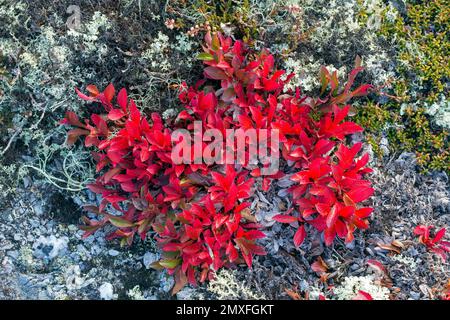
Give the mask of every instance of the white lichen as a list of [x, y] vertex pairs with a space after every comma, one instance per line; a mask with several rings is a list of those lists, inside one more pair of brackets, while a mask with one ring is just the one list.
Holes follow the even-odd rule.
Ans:
[[417, 264], [415, 260], [412, 257], [401, 255], [402, 254], [398, 255], [392, 256], [392, 260], [396, 261], [396, 262], [405, 266], [409, 269], [414, 272], [417, 268]]
[[167, 71], [171, 69], [171, 64], [168, 59], [168, 55], [167, 54], [170, 49], [169, 37], [160, 31], [157, 36], [152, 42], [147, 50], [143, 52], [142, 57], [144, 59], [149, 63], [150, 68], [156, 71]]
[[111, 28], [111, 23], [106, 15], [98, 11], [96, 11], [89, 22], [81, 26], [80, 30], [76, 29], [68, 29], [68, 35], [81, 40], [86, 47], [87, 51], [93, 52], [96, 51], [101, 55], [105, 55], [107, 51], [107, 47], [104, 45], [98, 45], [98, 40], [102, 32], [103, 32]]
[[357, 295], [360, 290], [366, 292], [370, 294], [374, 300], [389, 300], [389, 289], [388, 289], [377, 284], [372, 276], [352, 276], [345, 278], [343, 282], [333, 290], [336, 300], [351, 300]]
[[450, 129], [450, 100], [443, 95], [441, 95], [439, 99], [435, 102], [431, 104], [425, 104], [426, 111], [425, 112], [433, 117], [436, 124], [444, 128]]
[[243, 282], [238, 279], [235, 271], [226, 269], [222, 269], [222, 270], [218, 272], [215, 279], [211, 281], [208, 286], [208, 290], [216, 296], [220, 300], [230, 299], [233, 300], [242, 299], [246, 299], [259, 300], [266, 299], [264, 294], [255, 292], [244, 282]]
[[139, 285], [137, 285], [131, 289], [127, 291], [127, 296], [132, 300], [145, 300], [145, 298], [143, 294], [140, 289]]

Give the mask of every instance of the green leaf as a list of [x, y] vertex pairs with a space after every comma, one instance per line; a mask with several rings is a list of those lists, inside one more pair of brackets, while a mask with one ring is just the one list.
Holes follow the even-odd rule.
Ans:
[[204, 61], [210, 61], [214, 59], [213, 55], [212, 55], [209, 53], [208, 53], [205, 52], [201, 53], [197, 55], [197, 59]]
[[334, 97], [337, 93], [337, 91], [339, 84], [339, 79], [338, 81], [337, 71], [334, 71], [331, 76], [330, 80], [331, 84], [331, 93]]
[[214, 33], [212, 37], [212, 39], [211, 46], [213, 50], [219, 50], [220, 46], [220, 41], [218, 37], [217, 33]]
[[159, 260], [159, 264], [164, 267], [167, 268], [171, 269], [176, 267], [176, 266], [180, 264], [181, 260], [182, 259], [165, 259], [160, 261]]
[[150, 267], [156, 270], [162, 270], [165, 268], [158, 262], [160, 261], [156, 261], [152, 263], [148, 266], [145, 267]]
[[322, 95], [325, 91], [329, 83], [329, 79], [330, 75], [326, 67], [322, 66], [320, 70], [319, 77], [320, 77], [321, 85], [321, 93]]
[[132, 227], [134, 226], [134, 223], [131, 222], [122, 218], [113, 216], [108, 216], [108, 221], [109, 219], [110, 223], [119, 228], [123, 228]]
[[163, 258], [166, 259], [166, 258], [170, 259], [174, 259], [179, 256], [180, 252], [178, 251], [165, 251], [163, 254]]

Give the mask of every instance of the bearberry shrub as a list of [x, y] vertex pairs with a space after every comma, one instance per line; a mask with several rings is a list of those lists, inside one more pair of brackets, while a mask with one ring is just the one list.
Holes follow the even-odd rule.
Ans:
[[[72, 112], [68, 112], [62, 122], [73, 127], [68, 133], [67, 144], [74, 144], [79, 137], [84, 137], [85, 147], [93, 147], [93, 156], [97, 164], [98, 178], [88, 188], [103, 198], [99, 206], [88, 205], [85, 209], [98, 216], [91, 219], [84, 217], [84, 237], [90, 236], [100, 228], [107, 227], [110, 231], [108, 239], [121, 238], [121, 243], [131, 245], [135, 236], [145, 239], [148, 235], [156, 240], [162, 251], [161, 259], [152, 266], [166, 270], [176, 278], [174, 293], [188, 283], [195, 284], [212, 278], [219, 268], [244, 263], [251, 267], [254, 255], [265, 255], [264, 249], [256, 240], [265, 236], [249, 208], [249, 200], [257, 184], [265, 191], [270, 190], [272, 181], [288, 175], [295, 184], [289, 189], [293, 202], [293, 207], [273, 218], [279, 222], [288, 223], [297, 228], [293, 241], [299, 247], [312, 227], [323, 233], [325, 245], [331, 245], [337, 236], [351, 243], [355, 229], [366, 229], [372, 209], [361, 204], [374, 193], [369, 181], [363, 176], [371, 171], [366, 165], [369, 159], [367, 154], [358, 157], [363, 144], [348, 145], [345, 138], [364, 129], [346, 119], [352, 108], [347, 103], [351, 98], [368, 94], [371, 85], [363, 85], [352, 91], [353, 82], [361, 67], [357, 64], [344, 87], [340, 88], [336, 72], [330, 73], [323, 67], [320, 73], [322, 89], [319, 97], [313, 98], [302, 94], [300, 90], [284, 92], [284, 86], [292, 76], [275, 68], [274, 58], [266, 49], [256, 53], [243, 43], [217, 33], [205, 35], [204, 52], [197, 57], [204, 62], [204, 77], [193, 86], [181, 85], [179, 97], [182, 110], [176, 118], [165, 123], [157, 112], [150, 115], [142, 114], [123, 88], [115, 95], [115, 90], [111, 83], [102, 93], [93, 85], [87, 86], [88, 95], [76, 90], [80, 98], [100, 104], [105, 111], [82, 121]], [[194, 121], [201, 121], [203, 130], [214, 128], [225, 134], [225, 129], [275, 129], [279, 131], [281, 156], [284, 162], [279, 171], [270, 175], [261, 175], [261, 168], [248, 163], [222, 165], [205, 161], [200, 164], [176, 164], [170, 159], [173, 146], [171, 135], [174, 130], [182, 128], [194, 133]], [[209, 147], [203, 142], [202, 151]]]

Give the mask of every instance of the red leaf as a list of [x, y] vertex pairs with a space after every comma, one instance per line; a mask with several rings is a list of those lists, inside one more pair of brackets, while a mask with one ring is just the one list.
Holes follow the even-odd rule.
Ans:
[[98, 89], [95, 85], [90, 84], [90, 85], [87, 86], [86, 89], [90, 94], [94, 97], [100, 94], [99, 90]]
[[444, 237], [446, 232], [446, 228], [441, 228], [436, 234], [433, 240], [432, 239], [432, 243], [439, 243], [443, 237]]
[[127, 110], [128, 98], [127, 92], [125, 88], [122, 88], [119, 92], [117, 98], [117, 102], [124, 112], [128, 111]]
[[103, 93], [107, 102], [111, 102], [114, 96], [115, 92], [114, 86], [111, 84], [109, 84], [105, 89]]
[[204, 73], [207, 78], [217, 80], [226, 80], [228, 77], [225, 72], [220, 69], [219, 68], [210, 66], [211, 67], [207, 67], [204, 69]]
[[337, 208], [335, 204], [331, 209], [327, 217], [326, 222], [327, 227], [330, 228], [334, 225], [339, 215], [338, 209]]
[[345, 223], [338, 219], [339, 220], [336, 220], [335, 226], [336, 232], [340, 238], [345, 238], [347, 235], [348, 231], [347, 227]]
[[386, 273], [386, 269], [384, 265], [378, 261], [371, 259], [366, 262], [369, 264], [369, 265], [382, 273]]
[[75, 113], [71, 111], [67, 111], [66, 114], [65, 118], [69, 124], [74, 126], [81, 127], [85, 128], [85, 125], [80, 122], [78, 117]]
[[361, 188], [350, 190], [351, 191], [347, 192], [347, 196], [350, 197], [351, 200], [356, 203], [361, 202], [367, 199], [374, 194], [374, 189], [369, 187], [364, 187], [366, 188]]
[[80, 98], [84, 100], [91, 101], [93, 100], [93, 97], [89, 96], [88, 96], [84, 94], [77, 88], [75, 88], [75, 90], [77, 94]]
[[329, 212], [330, 214], [330, 209], [331, 209], [329, 205], [321, 203], [317, 203], [315, 206], [316, 209], [320, 215], [324, 216], [328, 216]]
[[360, 290], [359, 289], [358, 294], [351, 300], [373, 300], [372, 296], [368, 293], [364, 291]]
[[330, 246], [333, 242], [336, 235], [336, 232], [334, 227], [330, 228], [328, 228], [324, 230], [324, 236], [325, 244], [326, 246]]
[[372, 85], [366, 84], [364, 85], [362, 85], [356, 89], [351, 93], [351, 96], [354, 97], [364, 96], [368, 94], [370, 89], [374, 88], [373, 87]]
[[66, 142], [69, 146], [74, 144], [78, 138], [80, 136], [85, 135], [89, 135], [90, 131], [79, 128], [75, 128], [77, 129], [73, 129], [68, 132]]
[[303, 242], [306, 237], [306, 233], [304, 225], [302, 224], [297, 230], [294, 236], [294, 242], [295, 246], [299, 247]]
[[298, 221], [298, 218], [293, 216], [281, 214], [274, 216], [273, 219], [278, 222], [283, 223], [293, 223]]
[[311, 264], [311, 268], [312, 270], [320, 275], [321, 275], [327, 272], [328, 270], [328, 266], [325, 262], [320, 256], [315, 262]]
[[370, 216], [374, 209], [369, 207], [365, 208], [363, 208], [356, 210], [355, 215], [360, 218], [362, 219], [367, 218]]
[[120, 119], [125, 116], [125, 113], [120, 109], [112, 109], [108, 114], [108, 119], [112, 121], [115, 121]]

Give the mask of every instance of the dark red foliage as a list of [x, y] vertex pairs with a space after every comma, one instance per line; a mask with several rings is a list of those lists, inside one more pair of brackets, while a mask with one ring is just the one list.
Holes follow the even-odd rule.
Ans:
[[[278, 222], [299, 224], [293, 241], [300, 246], [307, 235], [307, 224], [323, 232], [325, 243], [330, 246], [336, 235], [350, 242], [356, 229], [366, 229], [372, 209], [360, 204], [374, 193], [364, 175], [372, 171], [365, 166], [369, 159], [367, 154], [358, 158], [362, 145], [346, 146], [346, 136], [364, 130], [354, 123], [346, 120], [351, 108], [347, 103], [350, 98], [366, 94], [372, 86], [364, 85], [352, 91], [351, 87], [360, 67], [353, 70], [344, 88], [340, 90], [336, 73], [330, 74], [324, 67], [321, 72], [322, 94], [316, 99], [302, 95], [300, 88], [293, 92], [283, 92], [284, 86], [293, 75], [285, 75], [285, 71], [276, 69], [274, 58], [268, 51], [254, 52], [243, 43], [221, 35], [208, 33], [205, 38], [204, 52], [198, 56], [205, 63], [204, 78], [192, 86], [182, 85], [179, 94], [182, 110], [175, 120], [164, 123], [158, 114], [142, 115], [125, 90], [121, 88], [114, 102], [115, 90], [111, 84], [102, 93], [93, 85], [87, 86], [88, 96], [76, 90], [81, 99], [100, 103], [104, 108], [104, 114], [95, 114], [81, 122], [74, 113], [69, 111], [62, 123], [76, 127], [68, 132], [67, 144], [72, 144], [83, 135], [86, 147], [95, 146], [94, 157], [99, 175], [96, 182], [88, 186], [90, 190], [102, 196], [100, 207], [89, 206], [85, 209], [98, 215], [96, 219], [85, 219], [85, 236], [89, 236], [101, 227], [110, 224], [115, 229], [107, 238], [121, 238], [123, 243], [131, 244], [135, 235], [143, 239], [149, 234], [157, 240], [163, 251], [162, 259], [153, 267], [167, 269], [176, 279], [175, 292], [188, 282], [193, 283], [211, 278], [218, 268], [244, 262], [251, 268], [253, 256], [265, 254], [264, 249], [255, 242], [264, 236], [245, 202], [253, 193], [255, 181], [266, 191], [270, 189], [271, 181], [289, 174], [295, 185], [290, 188], [294, 205], [286, 214], [275, 216]], [[194, 121], [202, 121], [202, 130], [215, 128], [225, 136], [225, 129], [278, 129], [280, 137], [280, 154], [286, 163], [279, 172], [267, 176], [261, 175], [261, 169], [247, 162], [236, 165], [219, 165], [206, 160], [200, 164], [175, 164], [171, 158], [173, 130], [182, 128], [194, 133]], [[209, 147], [204, 142], [201, 150]]]

